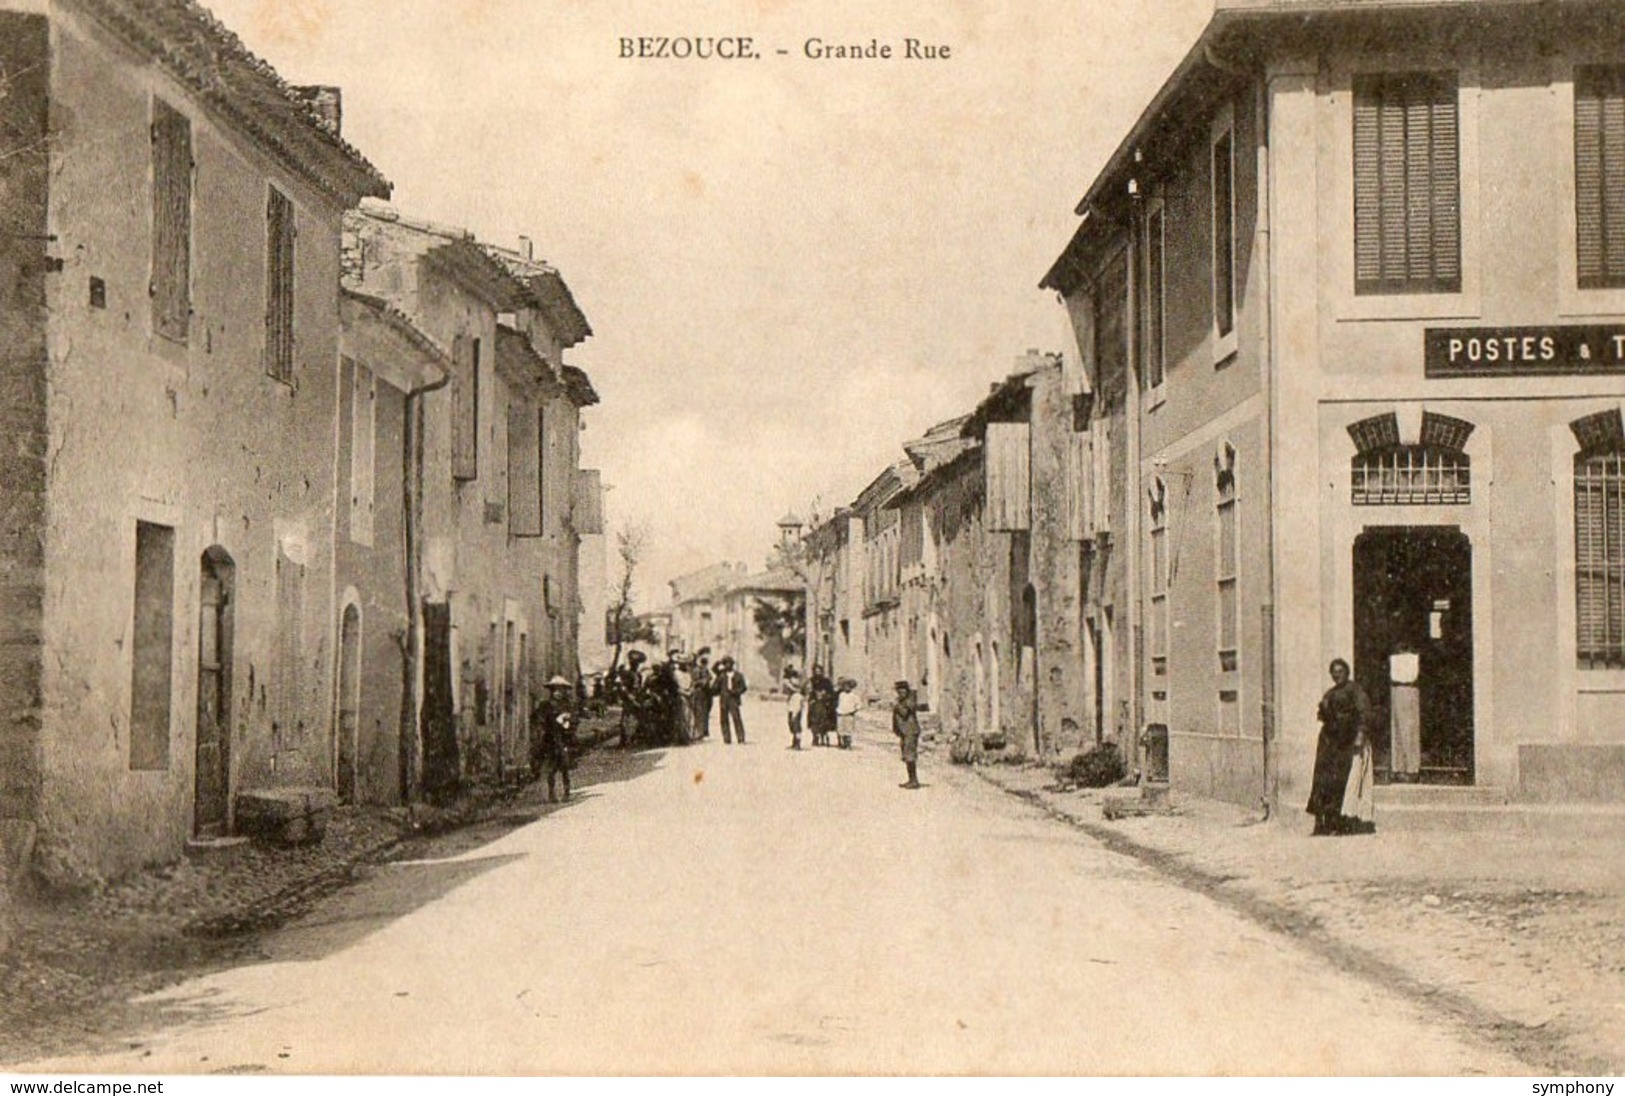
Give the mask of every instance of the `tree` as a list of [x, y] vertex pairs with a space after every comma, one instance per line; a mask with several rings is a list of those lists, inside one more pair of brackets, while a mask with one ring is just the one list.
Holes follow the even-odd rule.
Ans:
[[641, 523], [634, 523], [621, 528], [616, 535], [617, 554], [620, 566], [615, 598], [608, 610], [608, 624], [614, 646], [609, 672], [611, 676], [615, 673], [625, 644], [644, 637], [635, 624], [633, 591], [637, 570], [645, 554], [648, 537], [647, 527]]
[[799, 661], [805, 653], [806, 639], [804, 594], [793, 594], [780, 597], [757, 597], [752, 612], [758, 638], [761, 642], [760, 652], [768, 666], [778, 668], [788, 662]]

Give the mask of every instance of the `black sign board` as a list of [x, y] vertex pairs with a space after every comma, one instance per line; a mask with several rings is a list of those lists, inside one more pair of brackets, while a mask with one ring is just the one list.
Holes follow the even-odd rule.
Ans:
[[1526, 375], [1569, 375], [1599, 373], [1625, 373], [1625, 324], [1487, 328], [1427, 328], [1424, 335], [1425, 375], [1431, 378]]

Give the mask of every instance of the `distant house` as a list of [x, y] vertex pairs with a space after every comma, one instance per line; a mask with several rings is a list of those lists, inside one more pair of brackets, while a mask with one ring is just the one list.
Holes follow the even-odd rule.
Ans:
[[784, 569], [751, 573], [744, 564], [721, 563], [680, 577], [670, 582], [672, 593], [670, 642], [690, 653], [709, 647], [713, 661], [724, 655], [731, 655], [753, 689], [767, 689], [781, 680], [785, 665], [799, 662], [800, 654], [790, 651], [777, 635], [764, 635], [757, 622], [758, 608], [767, 604], [780, 612], [786, 621], [802, 619], [803, 583], [796, 575]]

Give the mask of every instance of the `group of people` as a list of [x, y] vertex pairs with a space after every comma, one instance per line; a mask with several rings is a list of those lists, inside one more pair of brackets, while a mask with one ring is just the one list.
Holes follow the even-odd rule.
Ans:
[[[786, 700], [787, 721], [792, 750], [800, 750], [803, 725], [810, 732], [813, 746], [835, 746], [843, 750], [852, 748], [857, 716], [863, 705], [856, 680], [847, 677], [833, 682], [820, 665], [814, 664], [806, 683], [792, 666], [785, 669], [783, 684]], [[900, 787], [918, 790], [917, 766], [920, 731], [917, 700], [909, 681], [899, 679], [894, 686], [895, 696], [891, 712], [893, 733], [900, 741], [901, 754], [907, 770], [907, 781]]]
[[623, 748], [639, 745], [663, 746], [686, 745], [709, 737], [712, 711], [716, 707], [724, 744], [746, 744], [746, 732], [742, 716], [742, 700], [749, 686], [732, 657], [724, 655], [711, 663], [709, 647], [703, 647], [691, 656], [676, 647], [668, 652], [667, 660], [650, 664], [642, 650], [629, 650], [626, 663], [614, 672], [609, 682], [611, 699], [621, 707], [620, 742]]

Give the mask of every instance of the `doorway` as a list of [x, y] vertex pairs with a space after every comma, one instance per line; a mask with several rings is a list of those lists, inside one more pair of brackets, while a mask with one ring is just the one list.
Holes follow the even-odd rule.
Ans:
[[[1471, 578], [1472, 554], [1470, 539], [1456, 526], [1370, 527], [1356, 538], [1353, 551], [1354, 675], [1372, 702], [1375, 731], [1373, 744], [1378, 781], [1411, 780], [1423, 783], [1471, 785], [1474, 781], [1474, 700]], [[1392, 712], [1400, 710], [1402, 724], [1409, 720], [1414, 712], [1415, 759], [1400, 759], [1396, 772]], [[1390, 684], [1393, 676], [1414, 678], [1414, 686]], [[1414, 701], [1404, 697], [1408, 688], [1415, 688]]]
[[229, 554], [217, 546], [207, 549], [201, 557], [195, 746], [194, 835], [201, 838], [224, 836], [227, 830], [229, 794], [234, 566]]
[[357, 605], [350, 604], [345, 607], [341, 620], [335, 730], [335, 788], [339, 803], [348, 805], [356, 802], [357, 766], [357, 733], [359, 718], [359, 689], [361, 617]]

